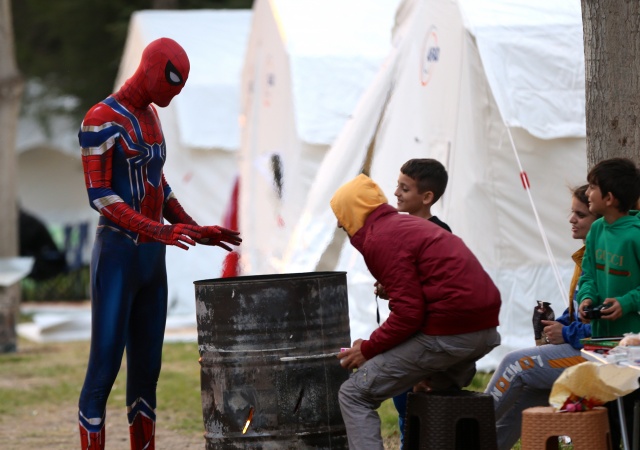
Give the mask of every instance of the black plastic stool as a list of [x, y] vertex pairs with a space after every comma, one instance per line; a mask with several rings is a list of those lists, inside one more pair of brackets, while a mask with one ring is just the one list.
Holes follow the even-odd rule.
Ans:
[[421, 392], [408, 394], [405, 427], [404, 448], [408, 450], [497, 450], [497, 442], [493, 399], [492, 395], [461, 390], [447, 393], [429, 393]]

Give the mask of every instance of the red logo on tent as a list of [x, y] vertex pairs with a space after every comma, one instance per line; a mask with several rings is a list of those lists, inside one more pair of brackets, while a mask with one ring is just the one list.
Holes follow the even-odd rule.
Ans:
[[420, 81], [423, 86], [426, 86], [429, 82], [433, 74], [436, 65], [439, 60], [440, 48], [438, 45], [438, 40], [437, 29], [435, 26], [431, 26], [427, 32], [423, 41], [420, 66]]

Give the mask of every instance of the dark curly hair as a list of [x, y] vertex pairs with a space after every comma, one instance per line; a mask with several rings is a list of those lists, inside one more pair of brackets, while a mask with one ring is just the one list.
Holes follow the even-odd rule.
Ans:
[[401, 173], [415, 180], [419, 194], [429, 191], [433, 192], [434, 197], [433, 204], [442, 196], [446, 188], [448, 180], [448, 175], [444, 166], [438, 160], [427, 158], [421, 159], [411, 159], [404, 163], [400, 169]]
[[626, 212], [635, 207], [640, 195], [640, 171], [635, 163], [631, 160], [627, 158], [611, 158], [598, 163], [588, 172], [587, 179], [590, 185], [599, 186], [602, 196], [605, 196], [610, 193], [618, 200], [618, 210], [621, 212]]

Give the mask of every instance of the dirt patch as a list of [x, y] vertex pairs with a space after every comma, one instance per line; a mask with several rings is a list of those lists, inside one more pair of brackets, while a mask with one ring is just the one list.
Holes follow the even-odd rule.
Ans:
[[43, 386], [52, 385], [53, 381], [49, 379], [40, 377], [23, 378], [11, 377], [8, 377], [0, 379], [0, 389], [9, 389], [13, 388], [28, 389]]
[[400, 448], [400, 442], [399, 437], [393, 437], [389, 438], [383, 438], [384, 448], [386, 450], [399, 450]]
[[[77, 408], [68, 406], [60, 408], [53, 407], [25, 412], [16, 416], [4, 417], [0, 422], [0, 436], [2, 436], [2, 450], [23, 450], [29, 448], [45, 448], [49, 450], [68, 450], [80, 447], [77, 419]], [[161, 423], [157, 423], [156, 449], [177, 450], [186, 449], [193, 450], [205, 448], [205, 440], [202, 433], [189, 436], [163, 428]], [[106, 430], [106, 447], [110, 450], [130, 450], [126, 411], [108, 411]]]
[[[29, 448], [45, 448], [49, 450], [66, 450], [79, 448], [78, 424], [75, 418], [77, 414], [77, 408], [68, 406], [61, 408], [49, 408], [36, 410], [9, 417], [5, 417], [0, 420], [0, 433], [3, 450], [23, 450]], [[170, 430], [162, 426], [161, 417], [157, 426], [156, 446], [157, 450], [205, 450], [205, 442], [203, 433], [194, 434], [190, 436]], [[130, 450], [127, 419], [125, 412], [108, 411], [106, 434], [106, 448], [110, 450]], [[392, 437], [384, 440], [384, 450], [399, 450], [399, 437]]]

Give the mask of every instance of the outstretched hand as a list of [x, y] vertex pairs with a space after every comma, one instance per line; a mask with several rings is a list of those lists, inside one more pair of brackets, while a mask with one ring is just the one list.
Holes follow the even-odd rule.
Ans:
[[187, 244], [191, 246], [196, 246], [196, 241], [202, 238], [197, 226], [182, 224], [177, 224], [175, 225], [164, 225], [158, 228], [154, 233], [150, 234], [150, 238], [167, 245], [174, 245], [186, 250], [189, 250]]
[[217, 226], [204, 226], [200, 227], [196, 227], [200, 233], [201, 237], [195, 240], [200, 244], [220, 246], [221, 247], [228, 251], [232, 251], [231, 247], [225, 244], [226, 243], [236, 246], [240, 245], [242, 241], [239, 235], [240, 233], [236, 231]]

